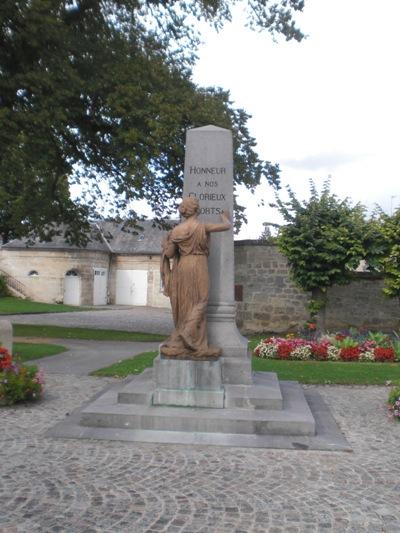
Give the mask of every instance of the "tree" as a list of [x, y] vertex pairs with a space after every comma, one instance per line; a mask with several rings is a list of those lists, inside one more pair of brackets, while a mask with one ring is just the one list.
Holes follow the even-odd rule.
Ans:
[[400, 303], [400, 207], [395, 211], [393, 215], [386, 214], [382, 209], [377, 208], [377, 216], [373, 219], [376, 237], [375, 236], [376, 248], [373, 257], [374, 261], [372, 266], [383, 275], [384, 281], [384, 286], [383, 293], [390, 298], [398, 298]]
[[[191, 80], [191, 67], [195, 60], [195, 47], [199, 39], [192, 22], [193, 18], [206, 20], [220, 28], [230, 17], [234, 0], [171, 1], [161, 0], [2, 0], [0, 7], [0, 232], [4, 240], [34, 233], [47, 240], [61, 221], [68, 223], [70, 240], [84, 244], [89, 218], [99, 216], [101, 205], [106, 206], [111, 217], [120, 214], [135, 219], [137, 215], [131, 207], [132, 200], [147, 199], [158, 218], [170, 214], [182, 189], [185, 129], [211, 123], [233, 130], [236, 173], [236, 182], [253, 189], [263, 177], [276, 186], [279, 182], [279, 167], [259, 158], [247, 126], [249, 116], [244, 110], [233, 108], [228, 92], [214, 88], [199, 88]], [[247, 0], [249, 25], [299, 41], [303, 36], [293, 23], [293, 13], [303, 9], [303, 0]], [[83, 191], [80, 201], [72, 202], [69, 190], [70, 184], [79, 184]], [[238, 223], [243, 219], [243, 208], [236, 205]]]
[[[264, 242], [267, 243], [273, 244], [277, 242], [276, 233], [280, 226], [281, 225], [270, 222], [264, 222], [263, 224], [264, 228], [260, 236], [259, 235], [259, 240]], [[274, 234], [271, 228], [274, 228]]]
[[351, 281], [353, 272], [366, 256], [366, 243], [370, 241], [370, 227], [365, 217], [365, 209], [361, 204], [352, 205], [348, 199], [340, 200], [330, 192], [330, 184], [327, 180], [320, 195], [316, 189], [314, 183], [310, 181], [310, 198], [302, 203], [298, 200], [292, 190], [288, 187], [289, 199], [286, 203], [277, 197], [276, 204], [286, 223], [280, 230], [278, 237], [278, 245], [282, 253], [287, 257], [293, 279], [298, 286], [305, 291], [311, 291], [312, 297], [309, 307], [311, 317], [319, 316], [320, 328], [324, 330], [324, 311], [327, 301], [327, 289], [335, 284], [346, 284]]

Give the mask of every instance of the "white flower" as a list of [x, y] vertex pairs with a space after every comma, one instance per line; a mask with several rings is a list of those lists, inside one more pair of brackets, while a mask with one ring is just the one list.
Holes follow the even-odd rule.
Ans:
[[292, 350], [291, 354], [290, 354], [292, 359], [301, 360], [307, 360], [311, 358], [311, 347], [307, 345], [303, 346], [299, 346]]
[[269, 344], [260, 343], [257, 347], [259, 357], [263, 358], [272, 359], [276, 357], [277, 355], [277, 345], [269, 343]]
[[373, 351], [364, 351], [366, 352], [361, 352], [360, 357], [360, 361], [369, 362], [374, 362], [375, 360], [375, 355]]
[[332, 345], [328, 347], [327, 352], [327, 356], [328, 360], [335, 361], [339, 360], [340, 358], [340, 349], [335, 346], [332, 346]]

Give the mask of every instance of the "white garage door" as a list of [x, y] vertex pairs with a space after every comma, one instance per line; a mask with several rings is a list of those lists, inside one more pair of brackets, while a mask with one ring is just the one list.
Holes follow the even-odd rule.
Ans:
[[147, 286], [148, 270], [117, 270], [116, 275], [116, 304], [123, 305], [147, 305]]
[[93, 295], [93, 305], [107, 305], [107, 270], [104, 268], [94, 268], [94, 272]]
[[64, 294], [63, 303], [67, 305], [74, 305], [79, 306], [81, 303], [81, 279], [79, 275], [67, 273], [64, 279]]

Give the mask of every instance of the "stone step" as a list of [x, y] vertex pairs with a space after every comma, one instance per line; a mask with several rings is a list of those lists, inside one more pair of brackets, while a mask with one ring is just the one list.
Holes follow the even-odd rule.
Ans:
[[128, 404], [132, 404], [145, 405], [150, 406], [152, 403], [152, 399], [155, 388], [155, 382], [151, 380], [140, 382], [136, 382], [135, 380], [131, 380], [118, 394], [117, 398], [118, 403]]
[[[275, 373], [254, 373], [253, 385], [225, 385], [225, 399], [221, 407], [230, 408], [255, 408], [279, 410], [283, 408], [283, 400], [279, 382]], [[159, 390], [156, 402], [154, 399], [156, 384], [148, 375], [148, 379], [140, 381], [135, 378], [126, 385], [123, 388], [118, 394], [118, 403], [145, 405], [149, 406], [162, 403]], [[196, 391], [196, 395], [207, 394], [211, 394], [207, 391]], [[201, 399], [197, 398], [197, 406], [201, 406]], [[165, 394], [169, 391], [161, 391]]]
[[253, 385], [225, 385], [225, 408], [233, 407], [244, 408], [256, 408], [278, 410], [283, 409], [283, 399], [279, 382], [276, 373], [269, 372], [263, 373], [253, 373]]
[[118, 394], [107, 392], [82, 410], [80, 425], [90, 427], [115, 428], [145, 430], [240, 434], [271, 435], [298, 435], [309, 436], [315, 434], [315, 421], [305, 398], [302, 388], [296, 382], [285, 382], [281, 385], [283, 397], [283, 410], [233, 408], [217, 409], [180, 407], [149, 406], [124, 403], [118, 403]]

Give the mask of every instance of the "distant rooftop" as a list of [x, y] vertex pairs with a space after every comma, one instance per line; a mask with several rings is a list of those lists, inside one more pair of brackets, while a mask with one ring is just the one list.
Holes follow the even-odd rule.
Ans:
[[[124, 222], [120, 223], [105, 221], [92, 224], [89, 243], [84, 248], [71, 244], [67, 243], [64, 237], [65, 227], [60, 227], [61, 234], [53, 237], [51, 241], [47, 242], [38, 240], [31, 243], [26, 239], [14, 239], [1, 247], [5, 249], [30, 249], [53, 250], [77, 250], [82, 249], [94, 251], [112, 252], [119, 254], [146, 255], [160, 254], [162, 239], [166, 232], [153, 224], [155, 223], [151, 220], [137, 222], [138, 227], [134, 228]], [[108, 242], [104, 242], [104, 237]], [[170, 223], [176, 223], [174, 220]]]

